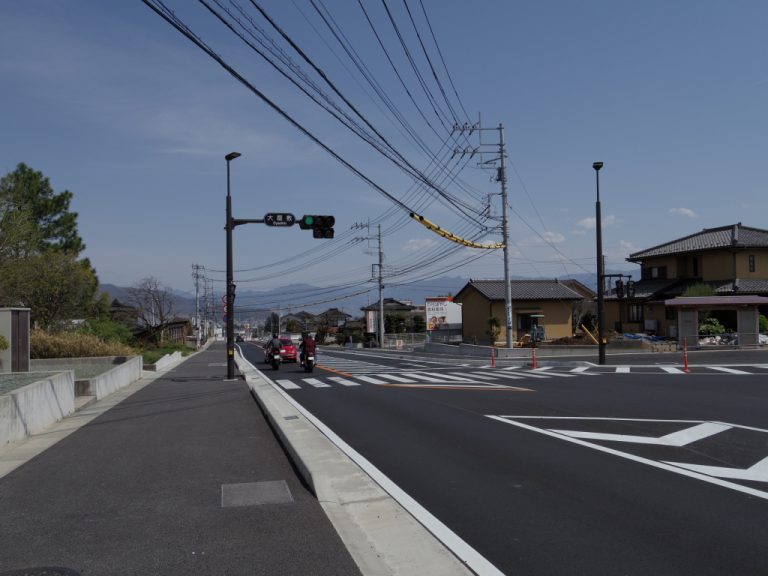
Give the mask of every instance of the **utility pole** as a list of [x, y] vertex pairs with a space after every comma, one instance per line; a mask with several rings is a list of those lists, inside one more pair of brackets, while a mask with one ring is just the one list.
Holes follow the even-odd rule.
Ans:
[[[377, 224], [377, 230], [378, 252], [378, 263], [371, 266], [378, 266], [378, 279], [379, 305], [377, 326], [376, 328], [379, 348], [383, 348], [385, 331], [383, 289], [384, 291], [383, 272], [383, 262], [384, 258], [382, 241], [381, 224]], [[366, 240], [370, 242], [371, 238], [370, 233], [370, 222], [366, 223], [356, 223], [350, 228], [355, 229], [367, 228], [369, 234], [364, 238], [358, 238], [355, 240]], [[365, 253], [372, 254], [371, 252], [365, 250]], [[372, 278], [376, 277], [372, 272]]]
[[201, 333], [202, 328], [201, 325], [199, 291], [199, 284], [202, 276], [200, 271], [205, 269], [203, 267], [197, 264], [192, 264], [193, 272], [193, 277], [195, 281], [195, 314], [196, 350], [200, 349]]
[[497, 128], [483, 128], [478, 124], [470, 125], [466, 124], [461, 125], [455, 124], [452, 131], [462, 133], [467, 132], [471, 135], [476, 130], [481, 136], [483, 131], [497, 130], [499, 135], [498, 143], [483, 143], [481, 138], [479, 147], [454, 150], [454, 156], [458, 154], [465, 155], [485, 154], [482, 148], [487, 147], [498, 148], [498, 154], [489, 160], [479, 162], [482, 167], [498, 163], [496, 179], [501, 185], [502, 219], [502, 240], [504, 267], [506, 346], [512, 349], [514, 340], [513, 332], [514, 328], [514, 321], [510, 274], [509, 255], [509, 207], [505, 161], [506, 156], [503, 124], [499, 124]]

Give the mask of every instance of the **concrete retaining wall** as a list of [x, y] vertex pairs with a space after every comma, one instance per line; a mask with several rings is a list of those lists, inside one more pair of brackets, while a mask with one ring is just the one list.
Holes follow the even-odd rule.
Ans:
[[155, 371], [165, 370], [173, 366], [182, 360], [183, 356], [180, 351], [176, 351], [171, 354], [167, 354], [161, 358], [153, 364], [144, 365], [144, 369], [148, 370]]
[[125, 362], [95, 377], [90, 379], [90, 394], [95, 396], [99, 400], [141, 378], [143, 367], [143, 356], [136, 356], [130, 358]]
[[15, 390], [6, 395], [0, 397], [0, 446], [41, 432], [54, 423], [73, 413], [75, 409], [74, 392], [74, 373], [70, 370], [49, 376]]
[[[424, 349], [427, 352], [457, 356], [466, 356], [486, 358], [490, 361], [492, 348], [488, 346], [461, 344], [457, 346], [437, 343], [426, 343]], [[598, 349], [596, 345], [582, 346], [571, 345], [553, 346], [542, 345], [536, 348], [537, 358], [560, 356], [567, 356], [597, 354]], [[532, 356], [532, 348], [493, 348], [496, 359], [514, 359], [527, 360]], [[640, 341], [624, 342], [620, 341], [610, 343], [607, 347], [607, 351], [628, 350], [635, 352], [644, 351]]]

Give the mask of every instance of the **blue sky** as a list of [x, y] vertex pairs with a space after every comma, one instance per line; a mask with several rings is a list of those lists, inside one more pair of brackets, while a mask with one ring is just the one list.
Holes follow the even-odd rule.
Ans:
[[[0, 115], [0, 172], [6, 174], [22, 161], [49, 176], [55, 191], [70, 189], [89, 257], [103, 282], [129, 286], [150, 275], [173, 288], [192, 291], [192, 264], [203, 265], [218, 290], [224, 286], [226, 154], [234, 150], [243, 155], [231, 164], [234, 214], [238, 218], [260, 218], [268, 211], [336, 215], [336, 240], [314, 240], [308, 232], [249, 224], [234, 230], [237, 290], [260, 290], [296, 282], [345, 287], [347, 292], [369, 289], [374, 243], [361, 241], [367, 230], [349, 230], [356, 222], [382, 223], [386, 281], [392, 285], [444, 274], [496, 279], [503, 276], [501, 252], [462, 248], [446, 254], [454, 245], [407, 218], [407, 212], [334, 160], [139, 0], [5, 0], [0, 3]], [[768, 4], [762, 1], [496, 1], [422, 0], [455, 89], [454, 93], [417, 0], [407, 1], [447, 97], [460, 119], [505, 129], [510, 203], [511, 271], [514, 276], [551, 277], [595, 271], [595, 160], [606, 163], [600, 174], [604, 250], [609, 268], [628, 268], [627, 254], [707, 228], [737, 223], [765, 228], [768, 211], [768, 57]], [[167, 0], [166, 5], [254, 86], [388, 193], [447, 229], [486, 242], [498, 242], [499, 185], [477, 161], [446, 160], [444, 167], [462, 167], [458, 184], [442, 170], [435, 177], [454, 199], [465, 203], [471, 217], [426, 192], [413, 191], [413, 179], [316, 106], [195, 1]], [[363, 3], [418, 109], [400, 84], [355, 0], [323, 0], [322, 5], [390, 100], [430, 152], [450, 155], [452, 148], [478, 145], [477, 139], [451, 138], [432, 106], [450, 116], [400, 0], [387, 1], [406, 43], [438, 104], [430, 105], [407, 61], [380, 1]], [[326, 73], [342, 93], [410, 164], [432, 177], [429, 156], [406, 135], [348, 59], [308, 0], [263, 0], [262, 7]], [[249, 2], [241, 1], [256, 23], [285, 45]], [[328, 298], [332, 291], [301, 295], [309, 302]], [[480, 216], [487, 197], [491, 203], [491, 220]], [[485, 131], [483, 142], [498, 142], [498, 132]]]

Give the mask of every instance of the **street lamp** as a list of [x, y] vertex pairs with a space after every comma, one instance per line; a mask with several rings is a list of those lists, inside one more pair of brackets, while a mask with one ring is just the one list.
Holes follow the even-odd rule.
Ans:
[[234, 356], [234, 294], [233, 271], [233, 245], [232, 236], [233, 224], [232, 209], [230, 187], [230, 162], [242, 155], [237, 152], [231, 152], [225, 156], [227, 168], [226, 224], [226, 248], [227, 252], [226, 273], [226, 337], [227, 359], [227, 380], [233, 380], [235, 367]]
[[598, 363], [603, 366], [606, 362], [605, 353], [604, 328], [604, 265], [602, 245], [601, 216], [601, 211], [599, 187], [599, 171], [603, 166], [603, 162], [594, 162], [593, 165], [596, 175], [596, 240], [597, 262], [597, 301], [598, 345]]

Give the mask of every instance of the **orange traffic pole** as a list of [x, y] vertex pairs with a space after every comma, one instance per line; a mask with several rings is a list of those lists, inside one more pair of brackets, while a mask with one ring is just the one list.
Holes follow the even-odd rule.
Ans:
[[684, 372], [689, 374], [690, 370], [688, 365], [687, 344], [687, 338], [684, 338]]
[[537, 368], [536, 357], [536, 349], [534, 346], [532, 349], [532, 369], [536, 369]]
[[495, 350], [492, 346], [491, 348], [491, 367], [494, 368], [495, 368]]

